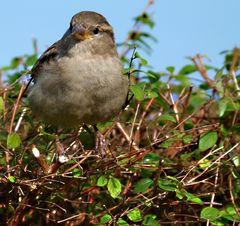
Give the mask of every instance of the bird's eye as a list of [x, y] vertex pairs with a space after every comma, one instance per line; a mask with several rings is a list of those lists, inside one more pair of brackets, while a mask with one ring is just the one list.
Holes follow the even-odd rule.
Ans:
[[99, 33], [99, 28], [95, 28], [94, 27], [93, 32], [95, 35]]

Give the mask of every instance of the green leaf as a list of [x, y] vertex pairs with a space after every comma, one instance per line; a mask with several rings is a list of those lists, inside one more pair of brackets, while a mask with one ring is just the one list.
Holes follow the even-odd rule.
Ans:
[[17, 68], [22, 62], [22, 58], [20, 57], [14, 57], [11, 61], [11, 62], [10, 66], [3, 67], [2, 70], [3, 71], [11, 70]]
[[141, 22], [145, 24], [149, 25], [150, 28], [153, 28], [154, 24], [154, 22], [152, 21], [150, 16], [145, 12], [146, 13], [144, 13], [141, 15], [135, 18], [135, 19], [137, 22]]
[[159, 80], [159, 79], [161, 75], [162, 74], [149, 70], [145, 73], [148, 75], [148, 76], [157, 80]]
[[110, 177], [108, 181], [107, 187], [110, 194], [113, 198], [115, 198], [120, 194], [122, 190], [122, 186], [119, 180], [120, 179], [115, 178], [111, 176]]
[[221, 118], [223, 116], [227, 107], [228, 101], [228, 100], [229, 99], [225, 98], [221, 100], [220, 99], [218, 103], [219, 115]]
[[140, 210], [137, 208], [133, 210], [127, 214], [128, 218], [132, 221], [134, 222], [138, 222], [142, 220], [142, 216]]
[[117, 225], [120, 226], [129, 226], [129, 224], [121, 218], [119, 218], [117, 222]]
[[55, 135], [52, 134], [47, 132], [42, 128], [40, 128], [39, 135], [42, 136], [46, 136], [44, 137], [48, 138], [52, 140], [56, 139]]
[[199, 166], [204, 169], [209, 166], [212, 162], [207, 159], [204, 159], [200, 161]]
[[144, 91], [140, 85], [136, 84], [137, 85], [133, 85], [129, 88], [131, 88], [131, 90], [136, 98], [136, 99], [140, 101], [144, 100]]
[[4, 102], [2, 97], [0, 95], [0, 114], [3, 112], [4, 108]]
[[183, 74], [186, 75], [194, 72], [198, 70], [197, 69], [195, 65], [187, 65], [183, 67], [179, 72], [179, 74]]
[[177, 188], [177, 183], [173, 181], [165, 179], [159, 179], [158, 181], [158, 185], [162, 190], [169, 191], [174, 191], [174, 193]]
[[176, 120], [173, 116], [169, 115], [161, 115], [159, 118], [160, 120], [165, 121], [170, 121], [175, 123], [176, 121]]
[[15, 133], [11, 133], [13, 134], [9, 134], [7, 138], [7, 148], [11, 149], [16, 148], [18, 148], [21, 144], [21, 139], [19, 135]]
[[142, 224], [144, 226], [159, 226], [158, 222], [154, 219], [156, 219], [156, 215], [150, 214], [149, 214], [145, 216], [143, 221]]
[[155, 153], [151, 152], [149, 153], [144, 156], [144, 162], [153, 163], [159, 163], [160, 158], [161, 160], [160, 156]]
[[186, 135], [182, 137], [182, 139], [185, 145], [186, 144], [187, 144], [191, 142], [192, 138], [192, 136], [190, 135]]
[[131, 68], [124, 68], [123, 70], [123, 74], [126, 75], [132, 71], [133, 70], [132, 66]]
[[107, 214], [105, 214], [105, 215], [101, 217], [100, 222], [102, 224], [104, 224], [110, 222], [112, 219], [111, 215]]
[[217, 209], [213, 207], [206, 207], [204, 208], [203, 208], [200, 214], [200, 217], [204, 219], [210, 220], [214, 220], [220, 217], [220, 211]]
[[25, 63], [26, 66], [31, 66], [36, 62], [38, 58], [37, 54], [33, 54], [35, 55], [25, 56], [27, 57]]
[[232, 204], [228, 205], [230, 204], [227, 204], [226, 209], [220, 211], [221, 217], [231, 221], [235, 221], [240, 222], [240, 217], [236, 211], [236, 210]]
[[147, 95], [148, 98], [157, 98], [159, 96], [157, 92], [150, 90], [148, 90]]
[[[234, 104], [233, 100], [229, 97], [225, 97], [221, 99], [216, 103], [218, 104], [219, 116], [222, 117], [226, 111], [227, 111], [229, 106], [234, 105]], [[234, 106], [233, 110], [236, 110]]]
[[200, 136], [199, 145], [199, 147], [200, 151], [204, 151], [214, 146], [216, 143], [218, 139], [218, 133], [215, 131], [208, 131], [206, 132]]
[[184, 190], [176, 189], [175, 188], [176, 195], [178, 198], [178, 199], [182, 200], [185, 195], [185, 191]]
[[168, 148], [173, 144], [174, 140], [175, 139], [170, 138], [159, 145], [161, 146], [159, 147], [164, 148]]
[[157, 82], [158, 81], [159, 81], [161, 74], [150, 70], [149, 69], [146, 73], [150, 82], [153, 83]]
[[175, 68], [176, 67], [170, 66], [165, 69], [172, 74], [174, 72]]
[[187, 192], [185, 192], [185, 196], [187, 197], [187, 200], [195, 203], [199, 203], [200, 204], [204, 202], [199, 198], [192, 194]]
[[15, 181], [15, 177], [13, 176], [9, 176], [8, 179], [11, 183], [14, 183]]
[[110, 121], [104, 122], [101, 122], [97, 123], [97, 127], [100, 132], [103, 132], [113, 124], [114, 120]]
[[202, 92], [196, 92], [198, 93], [193, 93], [190, 98], [190, 102], [192, 106], [193, 105], [195, 107], [199, 107], [203, 105], [203, 104], [207, 102], [206, 94]]
[[153, 180], [148, 178], [143, 178], [145, 179], [142, 179], [136, 183], [136, 184], [133, 191], [136, 193], [142, 192], [146, 192], [149, 187], [153, 184]]
[[17, 67], [21, 64], [22, 58], [20, 57], [16, 57], [12, 59], [11, 64], [11, 69], [15, 69]]
[[137, 51], [135, 54], [135, 58], [141, 59], [140, 60], [142, 65], [147, 65], [148, 63], [148, 61], [142, 57], [140, 55]]
[[102, 187], [106, 185], [108, 181], [108, 179], [104, 176], [100, 176], [97, 181], [97, 186]]
[[187, 87], [191, 86], [191, 84], [188, 77], [185, 75], [181, 74], [179, 75], [178, 75], [174, 77], [177, 81], [181, 82], [181, 84]]
[[215, 76], [215, 81], [216, 85], [215, 86], [219, 94], [219, 95], [221, 99], [224, 95], [224, 89], [222, 81], [222, 77], [223, 71], [225, 67], [226, 66], [222, 67], [223, 68], [219, 70]]
[[78, 168], [74, 168], [72, 171], [73, 178], [74, 177], [80, 177], [82, 174], [81, 170]]

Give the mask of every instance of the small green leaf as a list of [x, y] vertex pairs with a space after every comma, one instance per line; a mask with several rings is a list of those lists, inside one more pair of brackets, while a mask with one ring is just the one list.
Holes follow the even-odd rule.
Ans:
[[209, 166], [212, 162], [211, 161], [207, 159], [204, 159], [200, 161], [199, 166], [204, 169], [205, 168]]
[[161, 158], [160, 157], [160, 156], [155, 153], [151, 152], [149, 153], [144, 156], [144, 162], [151, 163], [158, 163]]
[[161, 115], [159, 118], [160, 120], [165, 121], [170, 121], [175, 123], [176, 121], [176, 120], [173, 116], [169, 115]]
[[142, 216], [140, 210], [137, 208], [133, 210], [127, 214], [128, 218], [132, 221], [134, 222], [138, 222], [142, 220]]
[[185, 135], [185, 137], [184, 135], [182, 139], [185, 145], [186, 144], [187, 144], [191, 142], [192, 138], [192, 136], [190, 135]]
[[25, 63], [26, 66], [32, 66], [37, 60], [38, 59], [37, 54], [32, 54], [34, 55], [26, 56], [27, 57]]
[[48, 138], [52, 140], [56, 139], [55, 135], [52, 134], [47, 132], [42, 128], [40, 128], [39, 135], [42, 136], [46, 136], [44, 137]]
[[147, 92], [147, 97], [150, 98], [157, 98], [159, 96], [157, 92], [150, 90]]
[[161, 75], [162, 74], [149, 70], [145, 73], [148, 75], [148, 76], [157, 80], [159, 80], [159, 79]]
[[78, 168], [74, 168], [72, 171], [73, 178], [74, 177], [80, 177], [81, 175], [82, 174], [80, 169]]
[[203, 201], [199, 198], [192, 194], [187, 192], [185, 192], [185, 196], [187, 197], [187, 200], [192, 202], [201, 204]]
[[129, 224], [121, 218], [119, 218], [117, 222], [117, 225], [120, 226], [129, 226]]
[[161, 146], [159, 147], [164, 148], [168, 148], [173, 144], [174, 140], [175, 139], [170, 138], [159, 145]]
[[222, 77], [223, 71], [225, 67], [226, 66], [222, 67], [223, 68], [219, 70], [215, 76], [215, 86], [218, 92], [220, 98], [222, 98], [224, 95], [224, 89], [222, 81]]
[[214, 220], [220, 217], [220, 211], [217, 209], [213, 207], [206, 207], [204, 208], [203, 208], [200, 214], [200, 217], [204, 219], [210, 220]]
[[151, 83], [155, 83], [155, 82], [159, 81], [159, 79], [161, 75], [161, 74], [150, 70], [146, 72], [147, 75], [149, 80]]
[[136, 98], [136, 99], [140, 101], [144, 100], [144, 91], [140, 85], [136, 84], [137, 85], [133, 85], [129, 88], [131, 88], [131, 90]]
[[108, 179], [103, 175], [104, 176], [100, 176], [97, 181], [97, 186], [102, 187], [106, 185], [108, 181]]
[[235, 206], [229, 205], [227, 205], [226, 208], [227, 212], [231, 215], [234, 215], [239, 214], [235, 211], [237, 210], [233, 207]]
[[181, 84], [187, 87], [191, 86], [191, 83], [189, 79], [186, 75], [181, 74], [179, 75], [178, 75], [174, 77], [177, 81], [181, 82]]
[[230, 97], [225, 97], [221, 99], [218, 101], [218, 104], [219, 116], [222, 117], [226, 111], [228, 106], [232, 106], [230, 105], [234, 102], [233, 101]]
[[172, 74], [174, 72], [175, 68], [176, 67], [170, 66], [165, 69]]
[[140, 60], [142, 65], [147, 65], [148, 63], [148, 61], [142, 57], [140, 55], [137, 51], [135, 54], [135, 58], [141, 59]]
[[9, 176], [8, 179], [11, 183], [14, 183], [15, 181], [15, 177], [13, 176]]
[[183, 74], [186, 75], [194, 72], [198, 70], [197, 69], [195, 65], [187, 65], [183, 67], [179, 72], [179, 74]]
[[120, 194], [122, 190], [122, 186], [119, 180], [120, 179], [115, 178], [111, 176], [110, 177], [108, 181], [107, 187], [110, 194], [113, 198], [115, 198]]
[[112, 220], [112, 219], [111, 215], [107, 214], [105, 214], [105, 215], [101, 217], [100, 222], [102, 224], [108, 223], [108, 222]]
[[179, 189], [175, 189], [176, 195], [178, 198], [178, 199], [182, 200], [185, 194], [185, 191], [183, 191]]
[[129, 73], [134, 69], [132, 68], [124, 68], [123, 71], [124, 76], [125, 75]]
[[11, 149], [16, 148], [18, 148], [21, 144], [21, 139], [19, 135], [15, 133], [11, 133], [13, 134], [9, 134], [7, 138], [7, 148]]
[[143, 65], [147, 65], [148, 63], [148, 61], [146, 59], [142, 58], [141, 59], [141, 64]]
[[154, 219], [156, 219], [156, 215], [150, 214], [149, 214], [145, 216], [143, 222], [142, 221], [142, 226], [159, 226], [158, 222]]
[[145, 179], [142, 179], [136, 183], [136, 184], [133, 191], [136, 193], [142, 192], [146, 192], [149, 187], [153, 184], [153, 180], [148, 178], [143, 178]]
[[199, 147], [200, 151], [204, 151], [210, 148], [215, 145], [218, 139], [218, 133], [215, 131], [208, 131], [206, 132], [200, 136], [199, 145]]
[[158, 185], [162, 190], [169, 191], [175, 191], [177, 188], [177, 183], [173, 181], [165, 179], [159, 179], [158, 181]]
[[113, 124], [114, 120], [110, 121], [104, 122], [101, 122], [97, 123], [97, 127], [100, 132], [103, 132]]
[[145, 12], [146, 13], [144, 13], [141, 15], [135, 18], [135, 19], [138, 23], [139, 21], [145, 24], [146, 24], [151, 28], [153, 28], [154, 24], [154, 22], [152, 21], [150, 16]]

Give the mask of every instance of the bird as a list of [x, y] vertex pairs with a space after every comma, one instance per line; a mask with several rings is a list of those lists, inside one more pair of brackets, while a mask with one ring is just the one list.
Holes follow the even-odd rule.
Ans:
[[69, 27], [60, 40], [57, 41], [44, 52], [33, 66], [31, 70], [31, 83], [28, 94], [29, 104], [33, 114], [50, 124], [58, 127], [65, 128], [77, 127], [81, 124], [87, 124], [94, 125], [100, 122], [104, 122], [109, 120], [118, 114], [124, 106], [126, 100], [128, 95], [129, 85], [129, 79], [123, 73], [123, 67], [116, 48], [113, 29], [104, 16], [96, 12], [90, 11], [83, 11], [74, 15], [71, 20]]

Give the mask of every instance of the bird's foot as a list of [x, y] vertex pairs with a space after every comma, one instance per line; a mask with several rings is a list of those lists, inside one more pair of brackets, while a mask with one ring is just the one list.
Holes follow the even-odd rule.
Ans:
[[99, 153], [102, 159], [106, 159], [106, 157], [109, 153], [108, 146], [105, 138], [103, 134], [98, 131], [97, 130], [96, 135], [95, 151], [95, 152]]

